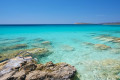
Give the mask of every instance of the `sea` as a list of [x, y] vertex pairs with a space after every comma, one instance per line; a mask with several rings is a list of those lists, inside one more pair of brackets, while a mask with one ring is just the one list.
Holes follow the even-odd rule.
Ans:
[[[47, 49], [52, 52], [48, 55], [36, 56], [32, 57], [39, 63], [45, 64], [47, 62], [51, 61], [54, 63], [61, 63], [63, 62], [71, 65], [75, 67], [77, 71], [76, 77], [75, 80], [120, 80], [120, 25], [87, 25], [67, 24], [58, 24], [60, 25], [54, 24], [45, 24], [41, 25], [0, 25], [0, 58], [2, 58], [2, 55], [7, 54], [11, 54], [12, 49], [7, 48], [16, 45], [22, 44], [26, 44], [28, 46], [25, 48], [17, 49], [13, 49], [13, 51], [16, 50], [20, 50], [36, 48], [45, 48]], [[48, 44], [46, 43], [43, 47], [42, 43], [45, 42], [49, 42]]]

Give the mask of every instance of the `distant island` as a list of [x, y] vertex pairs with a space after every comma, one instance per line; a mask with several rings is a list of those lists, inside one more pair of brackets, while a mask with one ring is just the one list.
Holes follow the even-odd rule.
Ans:
[[77, 24], [93, 24], [91, 23], [74, 23]]
[[106, 23], [73, 23], [76, 24], [84, 25], [89, 24], [95, 24], [108, 25], [120, 25], [120, 22], [108, 22]]
[[120, 25], [120, 22], [112, 22], [108, 23], [102, 23], [100, 24], [107, 25]]

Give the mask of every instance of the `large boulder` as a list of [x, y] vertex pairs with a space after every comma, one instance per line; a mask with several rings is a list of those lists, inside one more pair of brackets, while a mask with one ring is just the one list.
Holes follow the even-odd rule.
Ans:
[[75, 76], [76, 70], [74, 67], [68, 64], [64, 63], [53, 64], [52, 62], [49, 62], [45, 64], [36, 64], [36, 62], [30, 57], [23, 57], [25, 58], [19, 57], [18, 57], [8, 60], [0, 70], [0, 80], [70, 80]]
[[[2, 67], [0, 71], [0, 76], [1, 76], [12, 71], [13, 69], [21, 67], [21, 65], [27, 61], [28, 62], [32, 60], [32, 57], [20, 58], [22, 57], [16, 57], [12, 59], [11, 59], [6, 62], [6, 64], [0, 66], [2, 66]], [[4, 62], [3, 61], [3, 63], [4, 63]]]
[[76, 70], [74, 67], [68, 64], [64, 63], [53, 64], [52, 62], [49, 62], [44, 65], [39, 65], [38, 63], [36, 70], [31, 72], [26, 76], [26, 80], [39, 80], [37, 79], [42, 80], [48, 80], [46, 79], [51, 80], [69, 80], [74, 77]]

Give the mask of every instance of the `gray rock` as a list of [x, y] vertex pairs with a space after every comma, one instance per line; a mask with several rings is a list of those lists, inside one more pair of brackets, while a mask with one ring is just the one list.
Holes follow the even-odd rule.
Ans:
[[71, 78], [73, 78], [75, 76], [76, 70], [74, 67], [68, 64], [64, 63], [60, 63], [54, 64], [51, 62], [49, 62], [45, 64], [36, 64], [31, 57], [27, 57], [23, 58], [19, 57], [15, 57], [17, 58], [10, 59], [5, 65], [0, 72], [1, 76], [0, 75], [0, 80], [71, 80]]

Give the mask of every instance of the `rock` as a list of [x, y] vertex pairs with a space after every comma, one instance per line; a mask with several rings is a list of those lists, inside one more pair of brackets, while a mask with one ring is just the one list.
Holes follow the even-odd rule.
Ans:
[[102, 50], [110, 49], [111, 47], [108, 46], [103, 44], [96, 44], [93, 46], [97, 49]]
[[8, 78], [8, 80], [25, 80], [26, 75], [25, 70], [21, 70], [19, 71], [18, 71]]
[[68, 45], [63, 45], [62, 48], [63, 51], [73, 51], [76, 50], [72, 47]]
[[20, 50], [9, 50], [9, 51], [1, 53], [2, 58], [1, 56], [0, 61], [1, 62], [2, 62], [15, 57], [18, 56], [16, 55], [22, 51]]
[[26, 73], [32, 71], [36, 69], [36, 67], [37, 67], [35, 63], [29, 63], [27, 64], [23, 67], [23, 68]]
[[32, 48], [34, 49], [30, 49], [26, 50], [27, 52], [35, 55], [44, 55], [50, 53], [51, 53], [48, 49], [44, 48]]
[[25, 44], [17, 44], [19, 45], [12, 46], [11, 49], [17, 49], [26, 48], [28, 46]]
[[96, 37], [94, 38], [97, 39], [108, 42], [113, 42], [120, 43], [120, 38], [119, 37], [107, 36], [103, 36], [105, 35]]
[[120, 54], [120, 49], [118, 49], [112, 48], [110, 52], [111, 53], [116, 54]]
[[30, 46], [40, 48], [43, 46], [39, 43], [34, 43]]
[[53, 65], [52, 61], [49, 62], [45, 64], [47, 65], [44, 66], [51, 67], [49, 66], [54, 66], [54, 63]]
[[17, 40], [19, 43], [19, 41], [23, 41], [27, 38], [23, 37], [19, 37], [14, 40]]
[[3, 67], [0, 71], [0, 76], [1, 76], [12, 71], [12, 69], [14, 69], [20, 67], [22, 63], [24, 63], [26, 61], [31, 61], [32, 57], [20, 58], [22, 57], [15, 57], [17, 58], [10, 59]]
[[88, 42], [83, 42], [83, 45], [93, 46], [95, 44]]
[[43, 71], [35, 70], [37, 71], [33, 71], [27, 75], [25, 80], [45, 80], [46, 79], [47, 80], [46, 76], [47, 78], [47, 73]]
[[12, 39], [3, 39], [0, 43], [0, 45], [4, 44], [8, 44], [7, 45], [12, 43], [21, 42], [25, 40], [25, 38], [23, 37], [18, 37], [20, 38]]
[[46, 79], [51, 80], [69, 80], [74, 77], [76, 70], [75, 68], [65, 63], [54, 64], [51, 62], [49, 62], [45, 64], [42, 69], [38, 70], [38, 69], [34, 71], [33, 71], [26, 76], [26, 80], [38, 80], [36, 79], [44, 80], [48, 80]]
[[0, 71], [2, 69], [7, 62], [8, 61], [3, 61], [5, 62], [1, 62], [0, 65]]
[[12, 71], [8, 73], [3, 75], [4, 76], [0, 76], [0, 80], [15, 80], [11, 78], [13, 77], [10, 77], [17, 71]]
[[84, 78], [84, 80], [88, 80], [88, 77], [91, 78], [89, 80], [98, 80], [96, 79], [103, 80], [107, 80], [105, 79], [112, 80], [119, 80], [120, 78], [119, 74], [120, 72], [120, 60], [114, 59], [105, 59], [101, 60], [91, 60], [83, 62], [82, 63], [84, 66], [86, 70], [85, 73], [82, 73], [86, 75], [82, 75]]
[[76, 70], [74, 67], [68, 64], [64, 63], [53, 64], [52, 62], [49, 62], [45, 64], [37, 64], [31, 60], [34, 60], [30, 57], [26, 57], [24, 58], [20, 57], [16, 57], [16, 58], [11, 59], [6, 63], [2, 69], [1, 71], [0, 69], [0, 80], [70, 80], [75, 76]]
[[4, 51], [17, 49], [22, 49], [27, 47], [27, 45], [25, 44], [18, 44], [16, 45], [15, 45], [7, 47], [3, 47], [2, 50]]
[[113, 42], [120, 43], [120, 38], [115, 38], [113, 41]]
[[44, 41], [44, 40], [40, 38], [36, 38], [35, 40], [34, 38], [34, 41], [39, 42]]
[[0, 58], [0, 62], [6, 61], [7, 60], [18, 56], [22, 57], [29, 56], [33, 56], [31, 57], [39, 55], [40, 56], [46, 56], [51, 54], [53, 52], [45, 48], [32, 48], [32, 49], [18, 50], [10, 50], [6, 52], [4, 52], [1, 54], [2, 58]]
[[45, 45], [51, 45], [51, 42], [49, 41], [44, 41], [40, 44]]
[[37, 64], [36, 70], [41, 70], [45, 67], [44, 66], [43, 64]]

